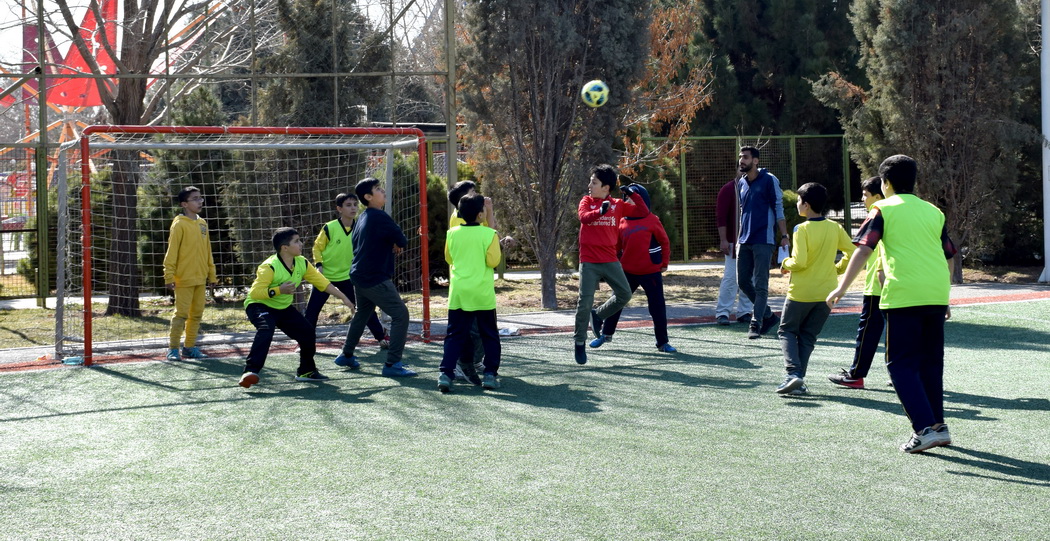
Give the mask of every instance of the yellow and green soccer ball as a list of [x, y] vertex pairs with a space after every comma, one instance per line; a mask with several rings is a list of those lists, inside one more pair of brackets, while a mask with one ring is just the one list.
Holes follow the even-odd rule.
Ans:
[[607, 85], [602, 80], [593, 80], [586, 83], [581, 90], [581, 97], [583, 102], [587, 105], [594, 108], [602, 106], [608, 101], [609, 89]]

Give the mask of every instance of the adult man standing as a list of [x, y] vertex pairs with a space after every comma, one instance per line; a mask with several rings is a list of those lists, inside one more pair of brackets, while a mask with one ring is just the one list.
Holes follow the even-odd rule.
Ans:
[[742, 146], [738, 156], [738, 169], [742, 176], [737, 182], [741, 213], [738, 261], [738, 282], [740, 288], [754, 305], [748, 333], [748, 339], [756, 339], [779, 323], [779, 318], [768, 308], [768, 284], [770, 264], [778, 238], [773, 235], [779, 230], [779, 245], [786, 247], [790, 244], [787, 232], [779, 180], [766, 169], [758, 167], [760, 151], [754, 146]]
[[716, 309], [716, 322], [720, 325], [730, 325], [729, 315], [736, 304], [739, 309], [735, 312], [739, 323], [750, 323], [753, 304], [739, 288], [737, 280], [737, 255], [736, 251], [740, 213], [739, 198], [735, 178], [723, 186], [717, 195], [715, 212], [716, 224], [720, 240], [720, 248], [725, 257], [723, 272]]

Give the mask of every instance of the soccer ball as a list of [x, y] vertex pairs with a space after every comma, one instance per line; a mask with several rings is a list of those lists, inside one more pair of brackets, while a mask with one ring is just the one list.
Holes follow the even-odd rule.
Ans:
[[581, 90], [581, 97], [583, 102], [590, 107], [599, 107], [607, 103], [609, 90], [606, 84], [600, 80], [593, 80], [586, 83]]

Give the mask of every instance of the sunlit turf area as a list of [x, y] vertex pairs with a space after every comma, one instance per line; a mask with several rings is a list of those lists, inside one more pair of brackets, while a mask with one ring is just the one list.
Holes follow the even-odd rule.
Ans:
[[572, 337], [566, 334], [514, 337], [503, 341], [502, 389], [491, 391], [460, 384], [447, 396], [435, 391], [441, 345], [410, 344], [405, 361], [420, 370], [420, 377], [402, 381], [378, 376], [384, 354], [365, 348], [360, 372], [335, 369], [332, 350], [318, 354], [319, 365], [333, 379], [320, 385], [292, 381], [297, 362], [293, 354], [272, 355], [259, 385], [246, 391], [235, 384], [244, 360], [132, 363], [0, 374], [0, 539], [605, 539], [1046, 539], [1046, 510], [1050, 508], [1050, 362], [1050, 301], [956, 307], [947, 326], [946, 404], [954, 445], [908, 456], [896, 449], [911, 432], [882, 366], [873, 367], [866, 390], [836, 388], [825, 378], [851, 359], [856, 315], [831, 318], [811, 359], [806, 397], [784, 398], [773, 392], [783, 373], [779, 343], [770, 337], [748, 342], [743, 325], [673, 327], [670, 335], [680, 354], [657, 353], [650, 329], [623, 329], [582, 367], [572, 362]]

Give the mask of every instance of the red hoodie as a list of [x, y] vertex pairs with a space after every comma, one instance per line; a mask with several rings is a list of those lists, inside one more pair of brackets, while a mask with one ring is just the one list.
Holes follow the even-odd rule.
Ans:
[[660, 272], [669, 265], [670, 253], [669, 239], [658, 216], [650, 213], [642, 218], [625, 218], [619, 222], [619, 245], [618, 249], [621, 254], [620, 261], [624, 271], [634, 275], [642, 275]]
[[[581, 200], [578, 207], [578, 214], [581, 225], [579, 235], [580, 263], [609, 263], [618, 261], [617, 248], [619, 239], [618, 224], [623, 216], [642, 217], [650, 213], [640, 194], [632, 193], [630, 197], [636, 205], [627, 205], [620, 199], [609, 197], [600, 199], [585, 195]], [[610, 201], [610, 209], [602, 216], [600, 212], [603, 201]]]

